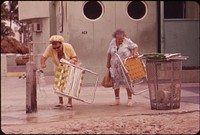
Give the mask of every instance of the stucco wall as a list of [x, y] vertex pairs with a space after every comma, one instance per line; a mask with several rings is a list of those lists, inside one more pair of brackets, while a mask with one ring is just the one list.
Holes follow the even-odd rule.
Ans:
[[[36, 67], [40, 68], [40, 60], [41, 56], [45, 50], [46, 48], [49, 44], [49, 37], [51, 36], [50, 33], [50, 25], [49, 18], [43, 18], [37, 21], [41, 22], [42, 26], [42, 32], [39, 33], [35, 32], [33, 34], [33, 42], [35, 42], [35, 44], [33, 44], [33, 53], [35, 57], [34, 58], [35, 64], [36, 62]], [[53, 74], [53, 66], [52, 66], [53, 64], [51, 60], [52, 59], [48, 59], [46, 63], [47, 63], [47, 67], [44, 69], [43, 69], [46, 74], [49, 75]]]
[[[130, 19], [127, 14], [127, 7], [128, 1], [101, 1], [103, 8], [104, 12], [102, 17], [96, 21], [91, 21], [85, 18], [82, 11], [83, 7], [85, 1], [63, 1], [63, 32], [60, 33], [58, 26], [59, 20], [58, 16], [60, 1], [19, 1], [19, 19], [23, 21], [34, 22], [38, 22], [38, 21], [42, 23], [42, 33], [34, 33], [34, 41], [39, 42], [44, 42], [44, 44], [38, 44], [34, 49], [34, 53], [36, 61], [37, 66], [39, 66], [39, 60], [42, 53], [48, 44], [49, 37], [53, 34], [59, 34], [64, 37], [66, 42], [72, 44], [76, 52], [84, 67], [91, 69], [99, 74], [101, 81], [106, 69], [106, 58], [108, 46], [112, 38], [112, 33], [118, 28], [124, 29], [128, 37], [132, 39], [136, 43], [139, 45], [139, 50], [140, 54], [144, 53], [153, 52], [157, 52], [157, 16], [157, 1], [145, 1], [145, 5], [147, 6], [147, 13], [144, 19], [138, 21]], [[50, 58], [47, 62], [47, 69], [45, 69], [45, 73], [49, 74], [53, 74], [53, 67]], [[199, 7], [194, 10], [196, 12], [188, 11], [187, 14], [188, 16], [193, 14], [198, 15]], [[189, 5], [189, 6], [193, 8], [193, 5]]]
[[140, 54], [147, 52], [157, 52], [157, 29], [156, 6], [156, 2], [150, 1], [145, 2], [147, 7], [147, 14], [145, 18], [139, 21], [136, 21], [129, 18], [127, 14], [127, 1], [125, 2], [101, 1], [104, 8], [104, 13], [102, 17], [96, 21], [91, 21], [85, 18], [83, 14], [83, 9], [84, 1], [80, 1], [76, 2], [72, 1], [64, 2], [64, 10], [65, 8], [64, 17], [64, 30], [62, 34], [65, 37], [66, 41], [72, 44], [79, 58], [82, 62], [83, 66], [93, 70], [100, 74], [100, 81], [103, 76], [106, 69], [106, 62], [107, 50], [110, 42], [112, 38], [112, 34], [118, 27], [126, 31], [127, 37], [131, 38], [135, 43], [139, 45], [139, 50]]
[[1, 54], [1, 77], [6, 77], [7, 73], [7, 58], [6, 54]]
[[[40, 68], [40, 58], [45, 49], [49, 44], [49, 38], [52, 34], [56, 34], [55, 27], [55, 19], [54, 17], [54, 21], [51, 22], [50, 19], [51, 19], [55, 16], [51, 16], [49, 15], [53, 13], [49, 11], [54, 11], [54, 6], [52, 2], [46, 1], [19, 1], [19, 19], [22, 21], [30, 23], [40, 23], [41, 25], [41, 32], [33, 32], [33, 43], [34, 41], [33, 48], [34, 62], [36, 63], [36, 67], [39, 68]], [[50, 75], [53, 74], [53, 64], [49, 58], [47, 61], [47, 68], [44, 69], [45, 73]]]
[[164, 21], [165, 40], [164, 49], [165, 47], [165, 53], [174, 53], [178, 52], [185, 56], [189, 56], [189, 58], [185, 61], [183, 61], [183, 66], [185, 66], [198, 67], [200, 63], [199, 62], [199, 20], [189, 20], [173, 19], [169, 19]]
[[19, 13], [19, 20], [24, 20], [28, 19], [37, 18], [49, 17], [49, 1], [18, 1], [19, 11], [20, 15]]
[[[78, 56], [82, 63], [82, 66], [90, 69], [100, 74], [100, 81], [105, 73], [106, 68], [106, 64], [107, 50], [110, 42], [112, 38], [112, 34], [118, 27], [126, 31], [127, 37], [131, 38], [139, 47], [140, 54], [147, 52], [156, 52], [157, 48], [157, 32], [156, 1], [145, 1], [146, 9], [147, 13], [144, 19], [137, 21], [130, 18], [127, 14], [127, 9], [128, 1], [121, 2], [115, 1], [100, 1], [103, 6], [103, 13], [102, 17], [95, 21], [91, 21], [86, 18], [83, 13], [83, 8], [85, 1], [63, 1], [63, 32], [60, 33], [59, 28], [59, 10], [60, 2], [55, 2], [41, 1], [35, 2], [27, 1], [29, 2], [22, 1], [24, 2], [19, 2], [20, 16], [20, 20], [33, 20], [36, 22], [42, 22], [42, 33], [33, 33], [33, 41], [39, 42], [43, 42], [46, 44], [37, 44], [34, 48], [34, 53], [37, 66], [39, 67], [39, 59], [46, 46], [48, 45], [48, 40], [51, 35], [56, 31], [56, 33], [62, 35], [65, 39], [65, 41], [70, 43], [74, 48]], [[46, 66], [51, 69], [44, 69], [49, 73], [53, 73], [53, 68], [51, 60], [49, 59]], [[54, 14], [52, 10], [56, 12]], [[23, 12], [27, 10], [27, 12]]]

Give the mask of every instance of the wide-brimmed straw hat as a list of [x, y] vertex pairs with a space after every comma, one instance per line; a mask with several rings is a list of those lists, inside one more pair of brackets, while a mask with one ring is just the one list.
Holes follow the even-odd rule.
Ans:
[[64, 42], [64, 38], [62, 36], [58, 35], [52, 35], [49, 40], [51, 42], [49, 43], [56, 42], [62, 42], [60, 43]]

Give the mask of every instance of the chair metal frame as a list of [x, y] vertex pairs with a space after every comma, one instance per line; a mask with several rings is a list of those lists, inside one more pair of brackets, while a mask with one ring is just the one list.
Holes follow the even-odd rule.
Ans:
[[[83, 83], [79, 80], [71, 80], [72, 79], [75, 77], [73, 75], [72, 78], [68, 78], [69, 77], [71, 72], [67, 70], [63, 69], [66, 70], [63, 72], [68, 72], [68, 74], [64, 77], [62, 76], [64, 73], [60, 73], [61, 75], [59, 77], [61, 82], [58, 84], [56, 84], [56, 75], [58, 76], [58, 74], [56, 74], [55, 76], [54, 89], [54, 93], [60, 96], [65, 97], [69, 97], [74, 99], [80, 101], [87, 103], [89, 103], [89, 104], [94, 102], [95, 94], [99, 77], [98, 74], [90, 70], [80, 66], [73, 64], [66, 60], [62, 58], [60, 61], [63, 66], [67, 66], [66, 68], [74, 67], [74, 68], [79, 70], [80, 72], [81, 70], [81, 74], [82, 75], [78, 74], [79, 78], [83, 79], [83, 75], [87, 72], [92, 74], [96, 76], [96, 80], [94, 85], [94, 89], [92, 95], [92, 99], [91, 101], [85, 100], [80, 98], [80, 91], [82, 86], [81, 83]], [[74, 85], [73, 83], [70, 87], [70, 88], [67, 88], [67, 81], [76, 81]], [[73, 88], [76, 88], [72, 90], [74, 92], [70, 92], [72, 87]], [[73, 85], [77, 86], [75, 87], [71, 86]], [[77, 92], [78, 90], [78, 94], [77, 96]], [[67, 90], [68, 92], [68, 93], [66, 92]], [[58, 73], [58, 71], [56, 72]], [[69, 80], [67, 79], [71, 79]], [[71, 93], [73, 94], [70, 94]]]
[[[120, 54], [115, 53], [115, 54], [118, 58], [120, 62], [120, 66], [124, 77], [125, 79], [125, 81], [129, 89], [133, 95], [137, 95], [142, 93], [148, 91], [148, 89], [140, 90], [142, 91], [136, 92], [134, 90], [134, 85], [135, 85], [142, 83], [145, 79], [147, 82], [147, 76], [146, 72], [145, 65], [141, 59], [141, 57], [144, 55], [137, 56], [139, 57], [134, 57], [132, 56], [127, 58], [122, 61], [122, 60], [119, 55]], [[132, 59], [135, 59], [137, 62], [130, 66], [138, 66], [139, 70], [142, 73], [138, 74], [136, 72], [135, 76], [133, 73], [133, 77], [130, 73], [130, 70], [126, 64], [126, 62], [129, 62], [127, 61]]]

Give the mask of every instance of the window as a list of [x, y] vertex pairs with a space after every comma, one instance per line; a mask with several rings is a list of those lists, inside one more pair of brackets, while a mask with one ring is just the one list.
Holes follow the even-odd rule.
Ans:
[[129, 17], [134, 20], [140, 20], [144, 18], [147, 12], [146, 9], [147, 11], [146, 4], [144, 2], [140, 1], [131, 1], [133, 2], [129, 2], [127, 8], [127, 12]]
[[102, 16], [103, 12], [103, 7], [101, 3], [97, 1], [89, 1], [85, 3], [83, 7], [83, 13], [86, 18], [90, 20], [94, 21], [98, 19]]

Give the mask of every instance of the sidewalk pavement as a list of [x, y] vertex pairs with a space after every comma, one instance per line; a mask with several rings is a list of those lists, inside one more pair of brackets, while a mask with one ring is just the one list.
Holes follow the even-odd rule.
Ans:
[[[120, 91], [120, 98], [121, 104], [118, 106], [109, 106], [114, 100], [114, 93], [112, 88], [105, 88], [99, 85], [96, 90], [94, 102], [90, 104], [84, 103], [73, 99], [73, 110], [66, 110], [66, 108], [58, 109], [54, 109], [54, 105], [58, 103], [58, 99], [57, 95], [53, 91], [53, 86], [54, 76], [45, 76], [45, 83], [44, 87], [37, 88], [37, 113], [26, 113], [26, 79], [20, 79], [17, 77], [1, 77], [1, 125], [18, 124], [24, 124], [46, 122], [59, 121], [63, 121], [69, 119], [79, 119], [101, 117], [107, 116], [113, 117], [120, 116], [141, 115], [148, 114], [153, 115], [165, 113], [181, 113], [199, 111], [199, 83], [182, 83], [180, 109], [162, 110], [151, 110], [149, 95], [148, 91], [143, 93], [139, 95], [133, 95], [133, 99], [134, 105], [131, 107], [126, 106], [127, 99], [126, 90], [122, 88]], [[135, 90], [140, 90], [148, 88], [147, 83], [143, 83], [135, 86]], [[91, 91], [92, 87], [84, 87], [84, 90]], [[64, 99], [64, 104], [67, 104], [67, 99]]]

